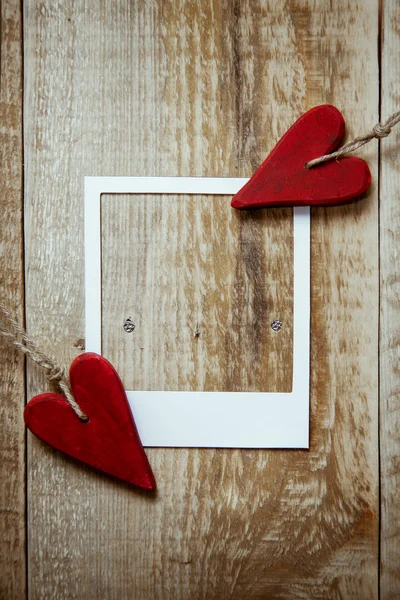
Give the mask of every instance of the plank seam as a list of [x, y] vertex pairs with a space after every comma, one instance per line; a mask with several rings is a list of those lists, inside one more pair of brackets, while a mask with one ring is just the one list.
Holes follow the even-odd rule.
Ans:
[[[24, 76], [25, 62], [24, 39], [24, 0], [20, 0], [21, 28], [21, 72], [20, 76], [22, 81], [21, 102], [21, 133], [22, 137], [21, 144], [22, 175], [21, 188], [21, 214], [22, 246], [21, 251], [22, 273], [22, 297], [23, 305], [22, 309], [23, 321], [23, 327], [26, 328], [27, 319], [26, 310], [26, 257], [25, 234], [25, 126], [24, 114], [25, 108], [25, 80]], [[29, 570], [28, 535], [29, 534], [28, 525], [28, 435], [25, 427], [25, 532], [25, 599], [29, 599]], [[26, 357], [24, 357], [24, 405], [26, 405], [28, 398], [28, 374]]]
[[[378, 535], [378, 549], [377, 553], [378, 563], [378, 591], [377, 589], [378, 600], [381, 600], [381, 547], [382, 537], [381, 533], [382, 519], [381, 515], [382, 489], [381, 476], [382, 472], [381, 463], [381, 262], [381, 224], [380, 211], [381, 189], [381, 141], [379, 138], [378, 143], [378, 167], [377, 171], [378, 219], [378, 372], [377, 376], [378, 382], [378, 430], [377, 434], [378, 440]], [[383, 0], [379, 0], [378, 5], [378, 38], [377, 42], [378, 46], [377, 51], [378, 57], [378, 112], [379, 122], [381, 122], [382, 116], [382, 49], [383, 27]]]

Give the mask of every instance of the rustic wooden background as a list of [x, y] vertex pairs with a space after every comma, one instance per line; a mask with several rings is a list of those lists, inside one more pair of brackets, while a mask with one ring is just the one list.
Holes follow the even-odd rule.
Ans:
[[[226, 196], [125, 196], [104, 194], [101, 201], [102, 247], [102, 352], [115, 365], [127, 389], [158, 390], [253, 391], [290, 392], [292, 388], [293, 314], [293, 216], [291, 210], [246, 212], [233, 211]], [[136, 327], [134, 335], [127, 335], [123, 328], [124, 318], [132, 317]], [[278, 333], [271, 330], [271, 321], [278, 317], [284, 325]], [[200, 336], [196, 339], [193, 332], [198, 323]]]
[[[379, 144], [371, 143], [362, 154], [371, 166], [374, 184], [364, 202], [345, 208], [312, 210], [312, 296], [311, 451], [150, 450], [149, 455], [160, 487], [154, 500], [67, 460], [24, 432], [23, 409], [26, 400], [47, 387], [41, 373], [1, 342], [0, 597], [8, 599], [252, 599], [396, 599], [400, 597], [400, 439], [399, 300], [400, 171], [398, 163], [400, 129]], [[400, 106], [400, 6], [398, 0], [289, 0], [131, 1], [1, 1], [1, 193], [0, 297], [43, 347], [68, 364], [79, 351], [84, 332], [83, 247], [83, 175], [164, 175], [249, 176], [292, 122], [305, 110], [320, 103], [333, 103], [344, 112], [350, 136], [363, 132]], [[127, 380], [137, 385], [218, 389], [269, 385], [283, 390], [290, 378], [290, 289], [291, 225], [291, 211], [263, 211], [251, 217], [224, 214], [220, 203], [193, 202], [183, 217], [179, 207], [157, 198], [145, 207], [125, 197], [118, 212], [114, 200], [103, 198], [103, 234], [105, 267], [104, 342]], [[115, 329], [115, 318], [138, 287], [149, 297], [145, 277], [147, 271], [158, 285], [185, 283], [184, 310], [178, 319], [174, 304], [165, 304], [164, 320], [144, 303], [137, 310], [145, 356]], [[183, 253], [170, 269], [165, 261], [158, 271], [145, 270], [161, 249], [144, 236], [161, 210], [166, 220], [157, 225], [162, 247]], [[216, 304], [204, 293], [212, 288], [220, 300], [225, 273], [218, 273], [217, 255], [224, 247], [230, 254], [229, 268], [237, 279], [226, 282], [237, 295], [235, 305]], [[193, 350], [193, 338], [184, 336], [200, 312], [219, 331]], [[288, 324], [279, 341], [259, 325], [264, 313], [278, 308]], [[145, 258], [132, 270], [132, 256], [123, 252], [121, 240], [142, 245]], [[230, 372], [229, 359], [239, 338], [244, 369]], [[144, 224], [143, 239], [128, 225], [137, 220]], [[213, 233], [216, 250], [207, 245], [206, 226]], [[183, 368], [177, 371], [176, 362], [183, 351]], [[149, 325], [151, 316], [163, 344]], [[134, 357], [130, 366], [123, 359], [126, 353]], [[271, 252], [261, 252], [266, 239]], [[118, 311], [108, 296], [114, 292]], [[206, 266], [213, 263], [213, 281]], [[235, 306], [244, 311], [235, 319]]]

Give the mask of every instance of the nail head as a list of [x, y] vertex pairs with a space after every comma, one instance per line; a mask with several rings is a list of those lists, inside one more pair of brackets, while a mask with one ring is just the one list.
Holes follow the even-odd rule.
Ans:
[[276, 332], [280, 330], [282, 327], [282, 322], [279, 320], [273, 320], [271, 324], [271, 326], [272, 330]]
[[135, 325], [130, 317], [126, 319], [123, 326], [126, 333], [132, 333], [135, 329]]

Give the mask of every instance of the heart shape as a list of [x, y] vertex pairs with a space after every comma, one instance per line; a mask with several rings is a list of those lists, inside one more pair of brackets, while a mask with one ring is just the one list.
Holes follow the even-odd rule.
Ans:
[[348, 157], [323, 163], [309, 169], [305, 168], [306, 163], [318, 157], [332, 152], [339, 147], [344, 134], [345, 124], [342, 114], [333, 106], [323, 105], [309, 110], [296, 121], [280, 140], [266, 159], [245, 185], [233, 198], [231, 204], [233, 208], [242, 209], [287, 206], [319, 206], [338, 205], [352, 202], [364, 193], [371, 183], [371, 175], [368, 165], [364, 160], [354, 157]]
[[89, 421], [85, 423], [80, 420], [63, 396], [53, 393], [46, 393], [33, 397], [25, 408], [24, 415], [26, 425], [38, 438], [66, 454], [82, 462], [148, 491], [155, 491], [156, 485], [152, 471], [139, 437], [127, 400], [123, 384], [113, 366], [104, 358], [94, 353], [84, 353], [75, 359], [70, 368], [70, 381], [73, 394], [82, 411], [89, 417]]

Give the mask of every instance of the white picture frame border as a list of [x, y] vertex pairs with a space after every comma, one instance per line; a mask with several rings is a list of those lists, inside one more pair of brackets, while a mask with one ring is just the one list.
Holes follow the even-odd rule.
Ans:
[[[291, 393], [247, 392], [135, 391], [127, 391], [127, 396], [143, 445], [149, 447], [276, 448], [309, 448], [309, 379], [310, 355], [310, 207], [295, 207], [294, 212], [294, 271], [293, 358], [293, 384]], [[159, 177], [85, 177], [84, 186], [85, 238], [85, 351], [101, 354], [102, 325], [101, 302], [101, 194], [186, 194], [234, 195], [249, 180], [244, 178]]]

